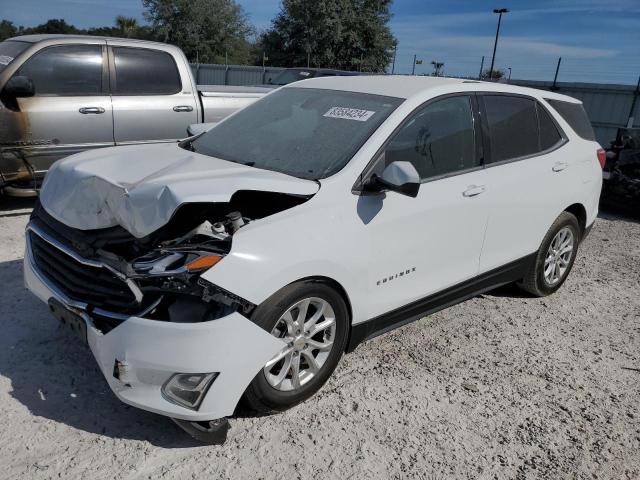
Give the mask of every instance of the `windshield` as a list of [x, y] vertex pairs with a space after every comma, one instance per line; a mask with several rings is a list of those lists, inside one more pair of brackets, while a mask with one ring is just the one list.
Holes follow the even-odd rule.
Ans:
[[343, 168], [362, 145], [389, 115], [404, 100], [398, 98], [341, 91], [289, 87], [277, 91], [252, 104], [238, 112], [193, 141], [191, 145], [194, 151], [226, 160], [309, 179], [326, 178]]
[[0, 73], [21, 53], [28, 48], [31, 44], [27, 42], [15, 41], [5, 41], [0, 43]]
[[284, 71], [279, 74], [274, 78], [270, 79], [267, 83], [273, 85], [277, 85], [281, 86], [301, 80], [311, 78], [315, 76], [315, 72], [308, 70], [295, 70], [289, 69]]

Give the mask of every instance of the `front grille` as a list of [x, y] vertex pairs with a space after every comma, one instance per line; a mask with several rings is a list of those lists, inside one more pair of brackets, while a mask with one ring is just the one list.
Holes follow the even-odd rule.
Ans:
[[34, 264], [39, 272], [71, 299], [82, 302], [94, 307], [117, 313], [129, 313], [141, 309], [133, 293], [125, 282], [107, 269], [99, 266], [87, 265], [79, 262], [32, 231], [28, 231]]

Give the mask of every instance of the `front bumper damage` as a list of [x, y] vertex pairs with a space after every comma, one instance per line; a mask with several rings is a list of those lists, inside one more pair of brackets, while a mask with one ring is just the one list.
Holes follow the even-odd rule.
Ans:
[[[110, 388], [119, 399], [132, 406], [177, 419], [194, 422], [218, 419], [232, 415], [239, 400], [247, 386], [268, 360], [284, 347], [283, 341], [272, 336], [240, 313], [235, 312], [217, 319], [198, 323], [177, 323], [131, 316], [106, 333], [97, 328], [91, 317], [90, 308], [69, 298], [42, 274], [34, 263], [28, 240], [24, 262], [24, 278], [26, 287], [46, 304], [53, 298], [83, 318], [86, 323], [87, 342]], [[162, 392], [162, 386], [175, 373], [201, 373], [218, 372], [197, 410], [186, 408], [167, 399]], [[126, 367], [126, 379], [118, 373], [118, 365]]]

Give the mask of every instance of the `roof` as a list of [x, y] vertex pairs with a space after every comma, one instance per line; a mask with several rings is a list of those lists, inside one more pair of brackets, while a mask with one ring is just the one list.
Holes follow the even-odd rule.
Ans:
[[394, 75], [372, 75], [368, 76], [350, 76], [318, 77], [297, 82], [290, 84], [289, 88], [293, 87], [316, 88], [341, 90], [403, 98], [407, 98], [433, 88], [445, 85], [461, 84], [463, 80], [443, 77], [412, 76]]
[[36, 43], [44, 41], [59, 39], [80, 40], [118, 40], [130, 42], [137, 42], [149, 44], [169, 45], [159, 42], [154, 42], [146, 40], [142, 40], [129, 38], [113, 37], [105, 36], [65, 34], [34, 34], [32, 35], [26, 35], [18, 36], [7, 39], [11, 41], [19, 41], [32, 43]]
[[330, 89], [372, 94], [407, 99], [414, 96], [424, 94], [433, 89], [456, 91], [483, 91], [529, 95], [540, 98], [553, 98], [564, 101], [577, 102], [577, 100], [570, 97], [552, 92], [518, 86], [504, 83], [486, 82], [456, 78], [423, 76], [397, 75], [368, 75], [366, 76], [350, 76], [318, 77], [304, 80], [290, 84], [286, 88], [307, 88]]

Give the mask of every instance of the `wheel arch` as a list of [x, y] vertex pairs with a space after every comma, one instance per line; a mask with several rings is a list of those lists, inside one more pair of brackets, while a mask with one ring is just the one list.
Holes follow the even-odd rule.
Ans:
[[586, 228], [587, 212], [585, 207], [580, 203], [574, 203], [566, 208], [564, 211], [568, 212], [574, 215], [578, 220], [580, 228], [580, 233], [581, 237], [584, 235]]
[[349, 331], [347, 341], [347, 346], [349, 345], [352, 329], [353, 314], [351, 301], [344, 287], [339, 282], [332, 278], [318, 275], [316, 276], [311, 276], [302, 278], [290, 283], [289, 285], [300, 282], [315, 282], [322, 283], [331, 287], [342, 297], [345, 302], [349, 318]]

